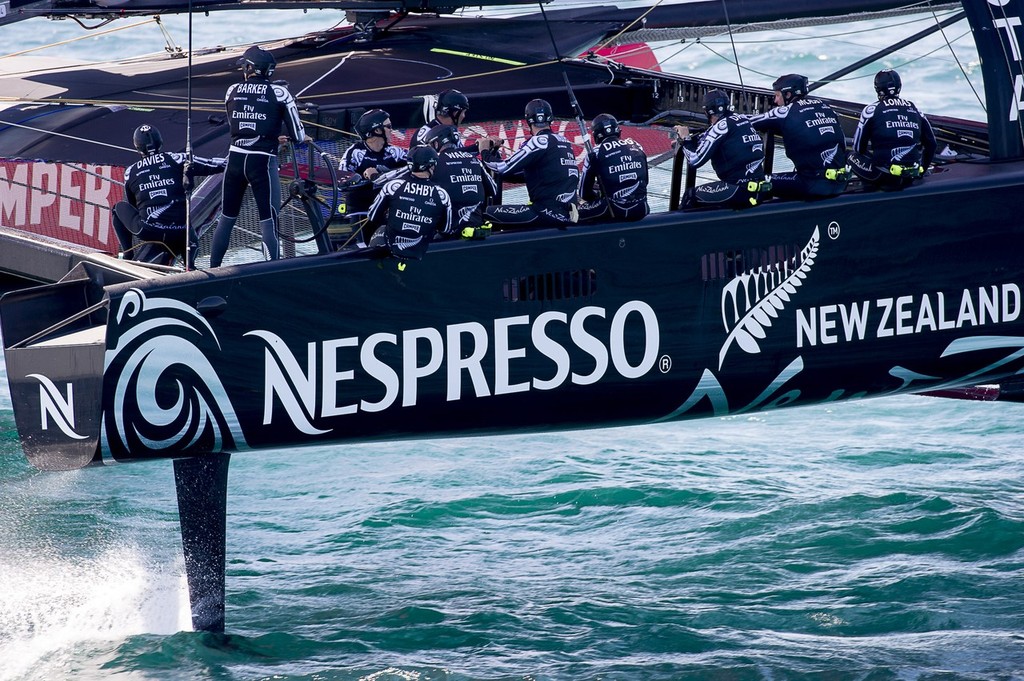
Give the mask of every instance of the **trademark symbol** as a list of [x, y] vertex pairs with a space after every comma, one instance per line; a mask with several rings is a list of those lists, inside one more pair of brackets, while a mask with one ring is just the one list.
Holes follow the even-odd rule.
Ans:
[[659, 368], [662, 373], [668, 373], [671, 369], [672, 363], [671, 358], [667, 355], [663, 355], [659, 360]]
[[840, 227], [837, 222], [833, 221], [828, 226], [828, 234], [830, 238], [834, 240], [838, 239], [840, 232]]

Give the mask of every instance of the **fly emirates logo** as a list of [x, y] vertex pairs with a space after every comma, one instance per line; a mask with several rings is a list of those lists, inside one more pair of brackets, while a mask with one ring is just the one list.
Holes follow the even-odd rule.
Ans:
[[366, 412], [380, 412], [395, 406], [416, 407], [421, 398], [421, 386], [429, 382], [432, 391], [442, 385], [447, 402], [540, 390], [554, 390], [566, 384], [591, 385], [613, 373], [626, 379], [640, 379], [656, 365], [660, 344], [659, 322], [653, 308], [643, 301], [629, 301], [614, 311], [592, 305], [570, 313], [555, 311], [496, 319], [489, 325], [472, 322], [405, 330], [399, 333], [380, 333], [308, 343], [304, 366], [280, 337], [269, 331], [257, 330], [244, 334], [264, 341], [264, 425], [272, 424], [275, 402], [282, 406], [295, 427], [310, 436], [328, 432], [313, 424], [321, 419]]

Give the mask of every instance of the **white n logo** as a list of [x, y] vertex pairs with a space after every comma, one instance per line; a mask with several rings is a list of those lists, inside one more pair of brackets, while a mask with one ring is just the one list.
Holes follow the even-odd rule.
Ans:
[[26, 378], [34, 378], [40, 381], [40, 418], [42, 430], [47, 430], [49, 425], [49, 419], [52, 418], [57, 427], [67, 436], [74, 439], [86, 439], [86, 435], [80, 435], [75, 432], [75, 421], [73, 391], [73, 383], [67, 383], [67, 399], [62, 395], [55, 384], [47, 377], [37, 374], [29, 374]]

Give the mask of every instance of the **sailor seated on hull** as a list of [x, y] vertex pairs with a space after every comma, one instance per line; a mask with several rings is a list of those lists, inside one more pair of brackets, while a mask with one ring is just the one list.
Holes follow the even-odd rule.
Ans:
[[630, 222], [641, 220], [649, 214], [650, 210], [647, 198], [649, 175], [647, 156], [642, 146], [631, 138], [621, 139], [621, 132], [618, 121], [614, 116], [605, 113], [594, 117], [591, 128], [595, 147], [585, 156], [578, 191], [583, 203], [579, 204], [579, 219], [580, 223], [617, 220]]
[[897, 71], [886, 69], [877, 73], [874, 79], [874, 87], [879, 100], [865, 107], [860, 116], [849, 159], [853, 171], [863, 182], [866, 189], [902, 190], [924, 175], [931, 163], [937, 147], [937, 141], [929, 121], [921, 114], [913, 103], [900, 97], [902, 82]]
[[762, 114], [746, 117], [753, 130], [781, 135], [784, 143], [786, 156], [793, 162], [794, 170], [790, 172], [773, 173], [771, 179], [773, 196], [784, 199], [814, 200], [838, 196], [845, 191], [848, 179], [846, 138], [837, 114], [826, 102], [808, 96], [808, 78], [798, 74], [788, 74], [779, 77], [772, 85], [776, 107]]
[[710, 125], [701, 135], [691, 136], [688, 126], [678, 125], [674, 127], [689, 168], [698, 168], [710, 162], [719, 180], [687, 189], [681, 208], [685, 210], [700, 207], [730, 208], [739, 209], [755, 206], [766, 199], [769, 187], [764, 172], [764, 142], [745, 118], [733, 112], [728, 95], [719, 90], [711, 90], [704, 96], [703, 107]]

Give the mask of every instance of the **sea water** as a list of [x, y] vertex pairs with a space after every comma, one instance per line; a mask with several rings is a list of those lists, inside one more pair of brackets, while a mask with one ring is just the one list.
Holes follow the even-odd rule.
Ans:
[[[191, 633], [171, 464], [164, 462], [44, 474], [29, 467], [18, 445], [5, 371], [0, 363], [0, 679], [353, 679], [409, 681], [481, 679], [638, 679], [874, 681], [1007, 681], [1024, 679], [1024, 467], [1021, 405], [899, 397], [673, 424], [544, 435], [277, 450], [232, 457], [228, 505], [227, 636]], [[870, 49], [893, 38], [889, 29], [853, 34], [829, 26], [824, 39], [741, 44], [744, 80], [763, 87], [782, 71], [822, 76], [840, 67], [851, 43]], [[907, 96], [938, 113], [977, 117], [978, 102], [952, 96], [950, 82], [977, 77], [977, 62], [959, 45], [963, 68], [940, 47], [902, 53], [885, 64], [902, 68]], [[321, 12], [195, 17], [196, 44], [231, 44], [331, 25], [332, 15]], [[735, 65], [712, 65], [706, 53], [731, 51], [727, 39], [660, 46], [674, 68], [734, 79]], [[66, 48], [62, 57], [159, 50], [163, 38], [127, 38], [128, 31]], [[3, 29], [10, 52], [66, 37], [64, 24], [33, 21]], [[842, 84], [842, 99], [869, 99], [871, 69]]]

